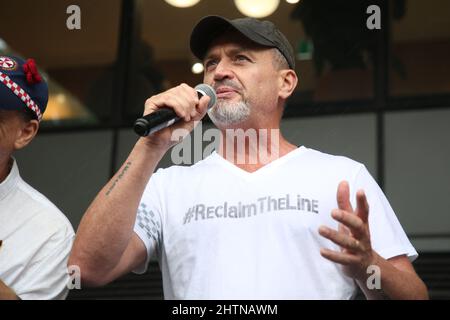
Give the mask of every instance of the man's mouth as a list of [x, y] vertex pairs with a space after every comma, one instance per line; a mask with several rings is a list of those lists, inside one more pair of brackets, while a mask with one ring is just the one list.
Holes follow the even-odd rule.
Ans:
[[220, 87], [216, 89], [216, 94], [218, 99], [223, 99], [230, 98], [237, 94], [238, 94], [236, 90], [232, 88], [228, 87]]

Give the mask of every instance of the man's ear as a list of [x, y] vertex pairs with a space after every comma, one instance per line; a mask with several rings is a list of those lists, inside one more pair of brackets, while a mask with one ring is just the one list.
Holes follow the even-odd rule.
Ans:
[[37, 133], [39, 128], [39, 122], [36, 120], [31, 120], [27, 122], [24, 122], [20, 130], [18, 131], [16, 139], [14, 143], [14, 149], [17, 150], [21, 149], [28, 145], [33, 139]]
[[282, 69], [284, 70], [280, 70], [279, 95], [282, 99], [287, 99], [292, 93], [295, 89], [297, 85], [298, 79], [296, 74], [294, 70], [290, 69]]

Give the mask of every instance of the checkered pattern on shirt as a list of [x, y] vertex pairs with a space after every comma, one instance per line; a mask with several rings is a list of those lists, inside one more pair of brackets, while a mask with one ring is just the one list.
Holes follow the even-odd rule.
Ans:
[[137, 224], [145, 233], [149, 240], [154, 240], [158, 245], [160, 240], [161, 225], [159, 220], [153, 211], [148, 209], [145, 203], [141, 203], [138, 209], [137, 214]]

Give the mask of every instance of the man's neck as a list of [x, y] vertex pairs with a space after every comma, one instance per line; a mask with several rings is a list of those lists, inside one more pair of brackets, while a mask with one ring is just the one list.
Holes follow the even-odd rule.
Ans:
[[279, 128], [263, 129], [256, 129], [250, 128], [248, 129], [241, 129], [221, 130], [222, 135], [220, 140], [218, 153], [225, 159], [242, 169], [248, 172], [253, 172], [296, 149], [297, 147], [286, 140], [281, 134]]
[[12, 166], [12, 160], [10, 157], [6, 157], [4, 158], [0, 158], [0, 183], [2, 183], [6, 178], [9, 174], [11, 170]]

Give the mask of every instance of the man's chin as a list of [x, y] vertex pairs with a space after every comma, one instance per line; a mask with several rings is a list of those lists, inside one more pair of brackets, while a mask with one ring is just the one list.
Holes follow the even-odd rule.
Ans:
[[233, 128], [237, 128], [241, 127], [241, 125], [245, 123], [248, 118], [249, 117], [234, 118], [217, 116], [213, 116], [209, 115], [209, 117], [215, 126], [219, 128], [220, 129]]
[[224, 100], [220, 99], [216, 105], [212, 109], [207, 112], [211, 120], [217, 127], [222, 128], [231, 127], [236, 126], [246, 121], [250, 114], [249, 106], [241, 101], [239, 102], [225, 102]]

